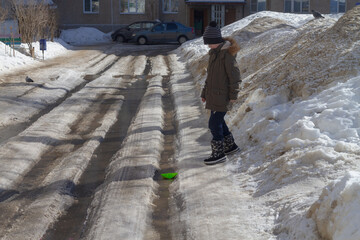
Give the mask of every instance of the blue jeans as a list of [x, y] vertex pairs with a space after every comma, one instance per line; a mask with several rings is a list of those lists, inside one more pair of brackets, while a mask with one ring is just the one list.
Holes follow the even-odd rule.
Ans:
[[230, 132], [226, 123], [224, 119], [226, 112], [223, 112], [211, 111], [211, 114], [209, 120], [209, 128], [212, 134], [213, 138], [213, 140], [218, 141], [223, 140], [224, 138], [224, 136], [226, 136], [230, 134]]

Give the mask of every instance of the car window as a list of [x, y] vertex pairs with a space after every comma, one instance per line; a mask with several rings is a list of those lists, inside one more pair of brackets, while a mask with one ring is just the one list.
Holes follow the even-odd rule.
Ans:
[[143, 23], [143, 28], [148, 29], [152, 28], [154, 25], [154, 23]]
[[174, 23], [167, 23], [167, 30], [169, 31], [173, 31], [178, 29], [177, 25]]
[[154, 31], [164, 31], [165, 29], [165, 28], [164, 24], [158, 24], [160, 25], [156, 25], [154, 28]]
[[130, 29], [140, 29], [141, 27], [141, 23], [134, 23], [128, 26]]
[[148, 29], [152, 28], [155, 24], [156, 23], [143, 23], [142, 27], [143, 25], [143, 28]]

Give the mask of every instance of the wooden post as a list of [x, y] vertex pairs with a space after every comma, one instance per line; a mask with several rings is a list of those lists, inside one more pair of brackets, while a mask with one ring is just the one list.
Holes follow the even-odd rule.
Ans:
[[[4, 23], [4, 39], [6, 35], [6, 27]], [[6, 40], [4, 41], [5, 47], [4, 46], [5, 53], [6, 55], [6, 48], [7, 50], [6, 45]]]
[[13, 37], [13, 55], [15, 58], [15, 39]]
[[13, 37], [12, 26], [10, 26], [10, 38], [9, 42], [10, 52], [10, 57], [12, 53], [11, 49], [11, 47], [13, 40], [12, 42]]

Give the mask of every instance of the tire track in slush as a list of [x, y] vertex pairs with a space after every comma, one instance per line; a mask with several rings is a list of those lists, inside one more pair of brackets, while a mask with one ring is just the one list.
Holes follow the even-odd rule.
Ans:
[[[13, 224], [23, 217], [29, 205], [33, 204], [36, 200], [47, 192], [49, 187], [42, 184], [43, 181], [64, 158], [67, 154], [75, 152], [80, 148], [88, 141], [95, 139], [91, 135], [94, 130], [99, 128], [103, 119], [110, 108], [116, 103], [124, 100], [118, 97], [121, 95], [114, 93], [100, 93], [97, 97], [92, 100], [93, 104], [91, 108], [81, 113], [76, 121], [72, 123], [71, 132], [67, 134], [68, 139], [59, 139], [51, 143], [52, 147], [43, 153], [40, 160], [36, 164], [23, 178], [21, 182], [16, 186], [16, 190], [3, 190], [0, 194], [0, 203], [2, 228], [0, 236], [6, 236], [7, 229], [10, 230]], [[112, 67], [119, 59], [119, 57], [100, 72], [103, 73]], [[65, 192], [73, 187], [73, 183], [64, 187]], [[121, 85], [129, 85], [129, 81], [124, 81], [124, 83], [120, 82]], [[79, 91], [92, 81], [84, 85], [77, 90]], [[67, 98], [71, 98], [74, 94], [69, 94]], [[124, 87], [119, 88], [115, 88], [119, 93], [119, 89], [124, 89]], [[57, 104], [58, 105], [65, 102], [66, 98], [62, 102]], [[54, 109], [47, 109], [48, 113]], [[115, 79], [111, 82], [118, 82]], [[90, 85], [89, 89], [93, 88]]]
[[[47, 231], [42, 240], [80, 239], [87, 226], [86, 224], [87, 210], [93, 199], [94, 190], [103, 183], [105, 178], [106, 170], [111, 158], [119, 149], [126, 135], [128, 129], [134, 116], [135, 116], [139, 105], [147, 87], [146, 77], [147, 78], [151, 68], [150, 61], [147, 60], [145, 69], [142, 76], [137, 76], [136, 80], [131, 87], [119, 91], [119, 94], [124, 95], [125, 99], [119, 114], [120, 116], [114, 125], [110, 128], [103, 141], [95, 152], [91, 160], [89, 165], [83, 174], [78, 185], [75, 186], [71, 192], [76, 199], [76, 203], [68, 209], [67, 213], [60, 217], [53, 227]], [[129, 75], [116, 75], [116, 78], [129, 78]]]
[[172, 235], [170, 229], [170, 207], [169, 198], [171, 197], [169, 189], [172, 182], [172, 180], [162, 178], [161, 173], [171, 173], [175, 172], [175, 164], [174, 157], [175, 147], [176, 125], [174, 115], [174, 106], [172, 97], [170, 92], [169, 85], [170, 76], [163, 76], [163, 80], [162, 83], [165, 94], [162, 99], [163, 103], [164, 113], [164, 127], [162, 133], [164, 136], [164, 148], [161, 154], [161, 158], [159, 162], [159, 169], [155, 173], [154, 179], [159, 185], [156, 195], [159, 196], [153, 201], [154, 208], [152, 214], [152, 227], [158, 235], [158, 240], [172, 240]]
[[151, 223], [145, 231], [145, 239], [162, 240], [171, 240], [172, 238], [170, 223], [171, 217], [170, 204], [169, 200], [171, 196], [169, 188], [173, 181], [174, 180], [165, 179], [160, 175], [163, 173], [171, 173], [175, 172], [175, 163], [174, 159], [175, 147], [175, 140], [177, 129], [174, 114], [174, 103], [170, 88], [170, 77], [172, 73], [167, 55], [164, 56], [160, 55], [151, 59], [152, 61], [153, 68], [151, 72], [154, 75], [162, 75], [162, 88], [164, 92], [162, 98], [163, 118], [164, 124], [161, 132], [163, 136], [163, 147], [158, 164], [158, 169], [156, 169], [153, 179], [158, 185], [158, 187], [155, 193], [156, 195], [152, 203], [153, 207], [151, 215]]
[[[114, 112], [114, 104], [121, 104], [122, 99], [115, 95], [114, 91], [98, 94], [91, 102], [88, 108], [84, 110], [72, 124], [71, 131], [68, 133], [66, 138], [57, 139], [48, 144], [52, 146], [42, 154], [40, 159], [36, 164], [23, 178], [21, 182], [16, 186], [16, 190], [11, 190], [10, 192], [4, 191], [7, 195], [0, 198], [0, 220], [2, 224], [0, 231], [0, 236], [6, 236], [8, 231], [12, 231], [13, 225], [19, 225], [15, 222], [23, 220], [29, 212], [29, 206], [31, 206], [47, 194], [51, 194], [52, 190], [56, 195], [55, 185], [61, 186], [63, 193], [66, 194], [74, 185], [70, 180], [58, 182], [52, 182], [49, 186], [43, 181], [52, 174], [56, 173], [58, 166], [64, 166], [64, 160], [68, 156], [70, 156], [86, 144], [91, 141], [97, 140], [97, 135], [96, 130], [105, 129], [101, 125], [108, 112]], [[117, 80], [112, 80], [111, 84], [117, 83]], [[129, 83], [125, 83], [120, 82], [121, 86]], [[113, 111], [109, 111], [111, 107]]]

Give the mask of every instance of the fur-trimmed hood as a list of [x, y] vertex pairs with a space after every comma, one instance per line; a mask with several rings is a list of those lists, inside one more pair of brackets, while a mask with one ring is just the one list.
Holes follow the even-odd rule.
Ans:
[[225, 42], [221, 49], [224, 50], [222, 49], [227, 49], [230, 54], [234, 56], [235, 56], [240, 49], [240, 47], [237, 43], [235, 39], [231, 37], [224, 37]]

